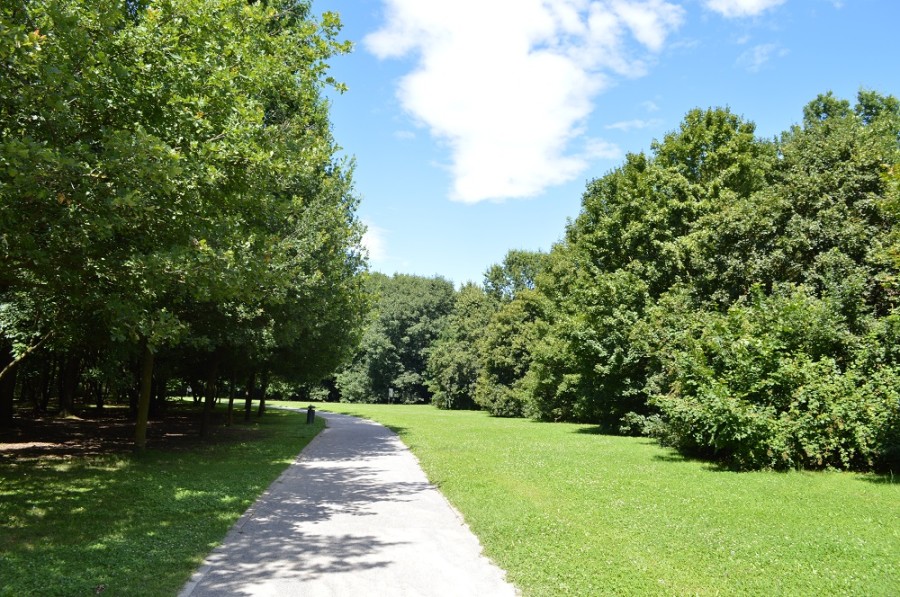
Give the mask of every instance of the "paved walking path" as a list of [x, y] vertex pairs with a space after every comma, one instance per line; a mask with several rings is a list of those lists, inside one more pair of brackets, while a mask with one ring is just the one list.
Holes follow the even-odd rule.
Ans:
[[215, 549], [181, 592], [181, 597], [237, 595], [318, 596], [445, 596], [450, 597], [515, 595], [514, 588], [503, 580], [504, 573], [482, 555], [479, 542], [448, 502], [426, 478], [417, 461], [393, 432], [378, 424], [353, 417], [326, 413], [328, 427], [314, 439], [287, 470], [235, 524], [220, 547]]

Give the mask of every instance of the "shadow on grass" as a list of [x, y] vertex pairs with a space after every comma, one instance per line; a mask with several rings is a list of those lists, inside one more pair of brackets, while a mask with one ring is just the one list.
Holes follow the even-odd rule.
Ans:
[[900, 488], [900, 475], [890, 472], [885, 474], [861, 474], [857, 477], [858, 480], [872, 484], [881, 485], [896, 485]]
[[581, 427], [575, 430], [573, 433], [589, 435], [601, 435], [622, 437], [618, 430], [612, 427], [603, 425], [591, 425], [589, 426]]
[[684, 454], [672, 448], [661, 447], [664, 453], [654, 455], [653, 460], [658, 462], [673, 463], [691, 463], [699, 465], [701, 469], [707, 472], [732, 473], [741, 472], [739, 469], [717, 461], [705, 457], [694, 455]]
[[[685, 454], [671, 448], [662, 448], [667, 453], [654, 455], [653, 460], [672, 463], [697, 463], [705, 470], [711, 472], [746, 473], [760, 472], [760, 469], [742, 469], [736, 466], [731, 466], [726, 463], [717, 461], [708, 456]], [[855, 473], [851, 471], [841, 471], [846, 474], [855, 474], [857, 480], [878, 485], [900, 485], [900, 475], [889, 473], [884, 474], [874, 473]], [[797, 473], [798, 469], [787, 468], [785, 469], [762, 469], [762, 471], [783, 474], [790, 474]], [[799, 471], [811, 473], [822, 472], [822, 469], [799, 469]]]
[[108, 591], [112, 594], [174, 594], [214, 542], [219, 541], [233, 521], [277, 475], [321, 425], [297, 434], [294, 415], [272, 414], [263, 422], [255, 422], [237, 433], [226, 431], [208, 443], [178, 442], [164, 451], [153, 447], [138, 456], [130, 452], [97, 454], [89, 444], [81, 454], [51, 452], [9, 455], [0, 467], [0, 517], [4, 531], [0, 535], [0, 594], [85, 595]]
[[735, 469], [729, 467], [706, 456], [686, 454], [670, 447], [661, 446], [658, 441], [652, 438], [640, 436], [624, 436], [607, 426], [595, 425], [576, 429], [572, 432], [579, 434], [615, 437], [618, 438], [629, 437], [641, 445], [658, 447], [661, 453], [653, 454], [653, 460], [658, 462], [677, 463], [684, 463], [691, 462], [701, 464], [707, 470], [714, 472], [735, 472]]
[[[99, 457], [129, 454], [133, 451], [134, 421], [127, 408], [113, 406], [100, 409], [84, 409], [79, 416], [59, 417], [46, 415], [17, 417], [14, 427], [0, 430], [0, 464], [47, 460], [66, 460], [72, 458]], [[200, 436], [201, 407], [181, 402], [167, 403], [166, 415], [149, 420], [147, 432], [148, 448], [168, 451], [189, 450], [217, 443], [226, 443], [253, 439], [257, 432], [254, 426], [258, 421], [255, 417], [248, 423], [236, 418], [234, 425], [225, 426], [226, 414], [221, 408], [211, 413], [209, 434], [204, 438]]]

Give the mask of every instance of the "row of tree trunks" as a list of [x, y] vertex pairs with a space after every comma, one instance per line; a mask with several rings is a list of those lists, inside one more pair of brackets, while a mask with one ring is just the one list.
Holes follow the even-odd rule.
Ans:
[[[59, 400], [59, 415], [64, 416], [72, 415], [81, 372], [81, 360], [74, 356], [68, 356], [50, 362], [40, 369], [39, 375], [34, 379], [23, 383], [22, 394], [32, 405], [36, 412], [46, 412], [51, 396], [51, 382], [55, 376], [57, 383], [57, 393]], [[19, 363], [15, 364], [0, 381], [0, 427], [12, 427], [14, 418], [14, 396], [20, 368]], [[10, 348], [0, 349], [0, 370], [15, 362]], [[102, 402], [102, 396], [97, 400]], [[94, 391], [101, 392], [102, 388]]]
[[51, 396], [50, 390], [53, 378], [56, 374], [55, 361], [51, 361], [50, 363], [38, 369], [38, 375], [34, 378], [30, 380], [23, 380], [22, 389], [23, 397], [26, 402], [30, 403], [35, 414], [46, 412], [49, 407]]
[[74, 410], [75, 397], [79, 383], [80, 371], [80, 359], [71, 355], [64, 358], [64, 364], [62, 367], [62, 373], [60, 377], [59, 396], [60, 407], [59, 414], [64, 417], [73, 414]]
[[[70, 416], [75, 410], [75, 401], [81, 379], [83, 359], [76, 355], [70, 354], [57, 358], [48, 359], [22, 383], [22, 399], [28, 400], [37, 412], [45, 412], [51, 397], [51, 388], [55, 385], [59, 403], [59, 415]], [[147, 443], [147, 431], [150, 415], [161, 416], [166, 395], [166, 379], [160, 374], [155, 375], [155, 354], [146, 342], [141, 353], [138, 385], [130, 392], [135, 419], [134, 444], [135, 450], [145, 450]], [[207, 369], [207, 380], [202, 384], [203, 406], [200, 431], [201, 438], [207, 436], [210, 428], [210, 416], [218, 394], [217, 387], [220, 357], [214, 354]], [[14, 422], [14, 401], [19, 366], [14, 366], [0, 381], [0, 428], [10, 428]], [[257, 387], [257, 373], [253, 372], [247, 377], [244, 413], [244, 421], [250, 422], [254, 397], [258, 400], [257, 416], [262, 416], [266, 409], [265, 393], [268, 385], [268, 375], [264, 374], [258, 379], [261, 383]], [[102, 381], [94, 380], [87, 384], [90, 396], [98, 408], [103, 408], [106, 389]], [[229, 390], [227, 424], [232, 425], [237, 382], [232, 378]], [[14, 362], [14, 356], [9, 346], [0, 350], [0, 370]]]

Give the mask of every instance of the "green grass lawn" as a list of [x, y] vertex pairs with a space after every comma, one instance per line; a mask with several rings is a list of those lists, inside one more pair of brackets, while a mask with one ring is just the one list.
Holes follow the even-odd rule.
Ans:
[[0, 595], [12, 596], [147, 595], [174, 596], [209, 551], [219, 543], [235, 520], [286, 467], [323, 425], [306, 426], [302, 415], [273, 411], [249, 425], [238, 424], [208, 443], [197, 443], [175, 450], [149, 450], [145, 453], [57, 459], [17, 459], [0, 464]]
[[900, 485], [885, 477], [832, 472], [738, 473], [722, 471], [704, 463], [686, 460], [646, 439], [605, 436], [584, 425], [538, 423], [525, 420], [491, 418], [480, 412], [443, 412], [428, 406], [396, 406], [319, 404], [317, 408], [369, 417], [393, 428], [418, 457], [430, 478], [462, 513], [485, 547], [485, 553], [502, 567], [525, 595], [900, 595]]

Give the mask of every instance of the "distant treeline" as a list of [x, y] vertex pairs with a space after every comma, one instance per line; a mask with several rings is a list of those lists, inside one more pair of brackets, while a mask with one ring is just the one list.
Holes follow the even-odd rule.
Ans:
[[432, 402], [442, 408], [481, 408], [499, 416], [526, 416], [541, 420], [591, 422], [610, 432], [649, 435], [688, 454], [713, 459], [736, 469], [777, 468], [899, 469], [900, 463], [900, 231], [900, 104], [894, 97], [863, 90], [853, 105], [828, 93], [804, 107], [802, 122], [775, 139], [756, 138], [753, 124], [725, 109], [693, 110], [647, 154], [630, 154], [621, 166], [588, 184], [580, 213], [549, 253], [513, 252], [486, 273], [483, 286], [467, 285], [456, 292], [447, 280], [401, 276], [373, 278], [381, 299], [356, 359], [336, 377], [343, 400]]

